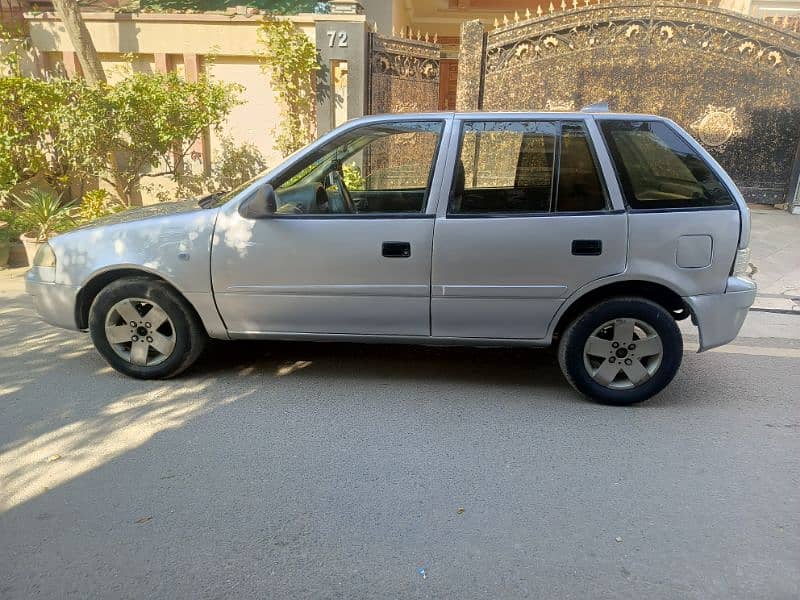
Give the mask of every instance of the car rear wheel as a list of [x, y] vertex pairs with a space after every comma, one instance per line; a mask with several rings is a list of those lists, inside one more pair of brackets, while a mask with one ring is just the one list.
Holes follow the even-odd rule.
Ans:
[[602, 403], [617, 405], [629, 405], [648, 399], [662, 390], [673, 379], [682, 360], [683, 346], [681, 334], [672, 316], [661, 306], [649, 300], [631, 297], [609, 299], [589, 309], [569, 325], [560, 341], [558, 354], [561, 368], [571, 385], [579, 392]]
[[185, 300], [164, 282], [147, 278], [137, 277], [118, 280], [110, 284], [98, 294], [91, 306], [89, 316], [89, 329], [94, 344], [99, 352], [115, 370], [129, 376], [144, 379], [162, 379], [175, 376], [190, 366], [202, 352], [206, 342], [206, 334], [194, 311]]

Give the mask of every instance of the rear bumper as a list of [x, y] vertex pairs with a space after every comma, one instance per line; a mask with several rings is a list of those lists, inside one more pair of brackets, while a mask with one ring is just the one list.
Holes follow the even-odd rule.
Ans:
[[749, 279], [740, 277], [729, 277], [726, 293], [683, 297], [691, 311], [693, 320], [698, 327], [700, 340], [699, 353], [728, 343], [735, 339], [741, 329], [750, 307], [755, 300], [757, 288], [755, 282]]
[[32, 268], [25, 276], [26, 291], [32, 298], [35, 309], [44, 321], [56, 326], [73, 330], [78, 330], [75, 318], [75, 306], [78, 287], [59, 284], [46, 280], [45, 274], [39, 272], [44, 269]]

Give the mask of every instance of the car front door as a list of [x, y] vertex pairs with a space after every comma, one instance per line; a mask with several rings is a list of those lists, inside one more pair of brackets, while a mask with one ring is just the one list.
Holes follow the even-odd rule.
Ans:
[[566, 298], [585, 284], [624, 271], [626, 263], [627, 216], [618, 198], [612, 203], [600, 163], [610, 170], [606, 155], [600, 156], [589, 135], [597, 129], [592, 119], [532, 119], [478, 120], [465, 116], [455, 121], [461, 125], [457, 151], [453, 151], [446, 171], [453, 174], [449, 201], [439, 206], [435, 228], [431, 307], [432, 335], [438, 337], [532, 339], [545, 338], [549, 323]]
[[240, 215], [241, 201], [224, 205], [217, 222], [212, 251], [212, 284], [220, 313], [232, 337], [308, 334], [430, 336], [430, 269], [436, 198], [435, 174], [443, 169], [444, 155], [438, 149], [449, 128], [448, 120], [385, 120], [348, 128], [314, 150], [306, 153], [271, 181], [277, 195], [274, 213], [253, 220]]

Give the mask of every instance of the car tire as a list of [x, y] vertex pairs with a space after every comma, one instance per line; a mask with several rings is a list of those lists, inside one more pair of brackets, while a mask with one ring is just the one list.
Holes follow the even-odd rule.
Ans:
[[567, 380], [580, 393], [600, 403], [621, 406], [629, 405], [644, 401], [663, 390], [674, 377], [681, 363], [683, 352], [682, 336], [672, 315], [657, 303], [638, 297], [621, 297], [603, 301], [584, 312], [567, 327], [559, 341], [558, 356], [559, 364]]
[[100, 291], [91, 305], [89, 315], [89, 329], [92, 340], [97, 350], [116, 371], [132, 377], [142, 379], [164, 379], [176, 376], [195, 362], [202, 352], [207, 341], [207, 333], [191, 305], [167, 284], [159, 280], [143, 277], [133, 277], [116, 280]]

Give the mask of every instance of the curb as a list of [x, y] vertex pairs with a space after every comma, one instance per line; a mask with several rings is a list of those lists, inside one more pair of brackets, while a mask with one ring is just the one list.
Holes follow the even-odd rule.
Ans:
[[796, 314], [800, 315], [800, 304], [790, 298], [778, 298], [757, 296], [755, 301], [750, 309], [751, 311], [770, 312], [785, 314]]

